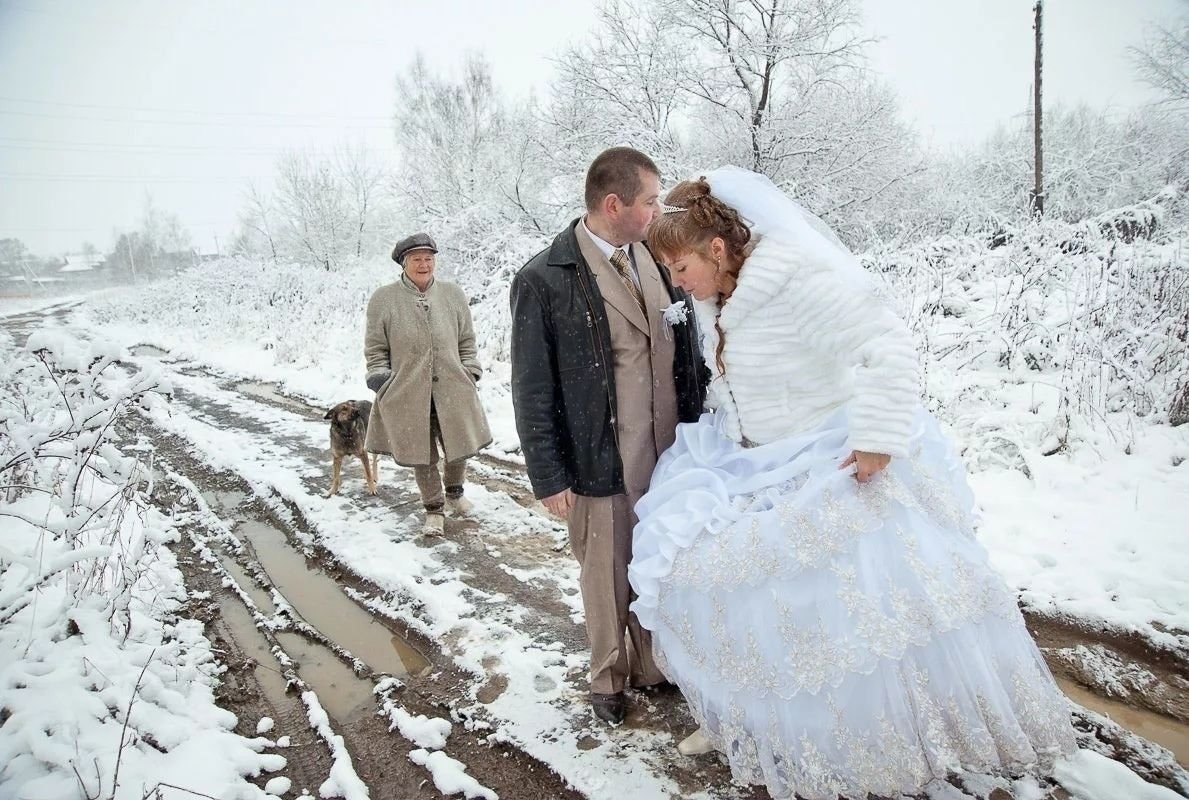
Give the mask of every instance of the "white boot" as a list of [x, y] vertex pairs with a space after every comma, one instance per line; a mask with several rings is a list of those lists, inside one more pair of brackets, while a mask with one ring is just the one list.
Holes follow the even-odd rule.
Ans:
[[438, 536], [443, 535], [445, 515], [440, 511], [427, 511], [422, 531], [424, 536]]
[[677, 747], [678, 751], [683, 755], [690, 756], [708, 753], [714, 751], [715, 747], [705, 735], [702, 728], [699, 728], [679, 743]]
[[474, 508], [473, 504], [463, 496], [454, 498], [446, 497], [446, 507], [450, 512], [452, 516], [467, 516]]

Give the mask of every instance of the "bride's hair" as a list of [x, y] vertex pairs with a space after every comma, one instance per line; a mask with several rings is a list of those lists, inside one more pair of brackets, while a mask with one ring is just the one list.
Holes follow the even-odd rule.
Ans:
[[749, 251], [751, 232], [736, 210], [712, 195], [709, 184], [704, 177], [694, 181], [683, 181], [671, 190], [665, 198], [666, 212], [650, 226], [648, 236], [649, 248], [665, 262], [670, 262], [689, 252], [696, 252], [710, 258], [709, 242], [716, 237], [722, 238], [726, 246], [726, 257], [720, 265], [717, 277], [720, 294], [725, 299], [733, 293], [740, 268]]
[[[709, 244], [716, 237], [722, 238], [726, 248], [726, 257], [718, 265], [716, 281], [722, 301], [730, 297], [735, 289], [742, 264], [751, 251], [751, 232], [737, 211], [712, 195], [708, 181], [703, 177], [695, 181], [683, 181], [673, 188], [665, 198], [666, 210], [648, 229], [648, 247], [666, 264], [690, 252], [695, 252], [712, 259]], [[720, 372], [724, 371], [722, 356], [724, 338], [716, 318], [716, 327], [719, 337], [716, 360]]]

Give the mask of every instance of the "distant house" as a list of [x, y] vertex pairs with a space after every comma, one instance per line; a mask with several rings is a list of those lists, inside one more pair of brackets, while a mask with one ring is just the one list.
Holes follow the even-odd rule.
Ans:
[[62, 287], [68, 286], [65, 278], [56, 276], [44, 277], [30, 273], [5, 276], [0, 282], [0, 298], [28, 297], [49, 292], [60, 291]]
[[91, 255], [76, 253], [63, 256], [65, 264], [56, 271], [60, 274], [67, 275], [73, 273], [92, 273], [103, 268], [105, 264], [105, 257], [98, 253]]

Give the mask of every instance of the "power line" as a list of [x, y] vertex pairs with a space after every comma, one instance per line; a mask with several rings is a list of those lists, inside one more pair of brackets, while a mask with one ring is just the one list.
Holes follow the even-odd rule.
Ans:
[[134, 145], [98, 145], [72, 146], [25, 143], [6, 143], [0, 140], [0, 149], [15, 150], [32, 150], [56, 152], [73, 152], [91, 154], [135, 155], [143, 156], [176, 154], [225, 153], [259, 154], [280, 153], [279, 149], [234, 147], [200, 146], [192, 147], [154, 146], [138, 147]]
[[36, 112], [29, 112], [0, 109], [0, 114], [15, 116], [87, 122], [102, 122], [132, 125], [154, 124], [176, 126], [220, 127], [291, 128], [328, 128], [390, 130], [390, 125], [340, 124], [332, 122], [318, 123], [288, 123], [176, 120], [135, 119], [85, 116]]
[[[228, 145], [181, 145], [85, 142], [71, 142], [6, 139], [0, 136], [0, 149], [21, 150], [39, 150], [55, 152], [74, 152], [94, 154], [150, 155], [215, 153], [219, 154], [280, 155], [288, 151], [297, 150], [304, 154], [329, 156], [338, 154], [336, 150], [320, 148], [315, 149], [284, 147]], [[364, 148], [366, 153], [378, 155], [389, 155], [385, 151], [372, 148]]]
[[56, 107], [94, 109], [110, 111], [127, 111], [141, 113], [185, 114], [209, 116], [228, 116], [232, 117], [253, 116], [292, 118], [300, 119], [305, 118], [353, 119], [391, 122], [391, 116], [381, 115], [368, 115], [340, 114], [333, 112], [315, 112], [239, 111], [196, 110], [97, 104], [75, 103], [67, 103], [0, 96], [0, 102], [12, 102]]
[[[90, 227], [14, 227], [0, 224], [0, 232], [35, 233], [67, 233], [90, 232], [110, 229], [114, 226], [104, 225], [98, 225]], [[234, 222], [225, 223], [211, 222], [191, 222], [182, 220], [182, 225], [187, 228], [194, 227], [202, 227], [221, 228], [234, 227]]]
[[182, 183], [231, 182], [259, 180], [266, 180], [266, 176], [143, 176], [123, 175], [67, 174], [8, 173], [0, 175], [0, 179], [53, 182], [80, 182], [141, 183]]
[[[173, 34], [180, 27], [171, 21], [164, 24], [148, 23], [142, 18], [109, 14], [102, 15], [79, 13], [79, 3], [67, 3], [57, 6], [63, 13], [42, 7], [37, 7], [11, 0], [0, 0], [0, 9], [42, 15], [58, 21], [81, 22], [124, 28], [134, 24], [141, 29]], [[317, 41], [347, 47], [367, 47], [391, 51], [393, 42], [389, 39], [377, 38], [372, 39], [335, 37], [331, 38], [319, 37]], [[185, 32], [189, 35], [201, 34], [212, 38], [228, 35], [227, 25], [206, 26], [189, 23], [185, 27]], [[238, 33], [248, 36], [255, 36], [254, 30], [240, 29]], [[42, 6], [49, 5], [48, 0], [37, 0]]]

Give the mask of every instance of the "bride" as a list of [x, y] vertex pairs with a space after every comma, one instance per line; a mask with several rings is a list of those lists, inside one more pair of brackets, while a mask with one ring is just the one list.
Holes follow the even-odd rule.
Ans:
[[1040, 767], [1075, 749], [1069, 709], [1025, 627], [1016, 603], [972, 533], [972, 500], [961, 461], [919, 401], [916, 356], [906, 325], [880, 303], [857, 262], [822, 222], [806, 212], [762, 176], [732, 167], [674, 187], [649, 234], [649, 246], [669, 267], [674, 283], [694, 295], [711, 382], [708, 415], [678, 428], [677, 442], [661, 457], [638, 511], [629, 577], [637, 598], [631, 609], [653, 634], [655, 652], [666, 674], [681, 687], [700, 728], [679, 746], [683, 754], [721, 750], [738, 780], [766, 785], [773, 798], [829, 799], [910, 793], [956, 769], [1016, 771]]

